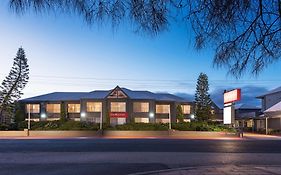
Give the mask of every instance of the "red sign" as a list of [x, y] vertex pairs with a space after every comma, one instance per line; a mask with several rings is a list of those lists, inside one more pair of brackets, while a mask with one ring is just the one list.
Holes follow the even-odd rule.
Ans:
[[224, 93], [224, 104], [229, 103], [230, 103], [241, 100], [241, 89], [237, 89], [227, 92]]
[[109, 113], [110, 117], [115, 118], [128, 118], [128, 113], [126, 112], [111, 112]]

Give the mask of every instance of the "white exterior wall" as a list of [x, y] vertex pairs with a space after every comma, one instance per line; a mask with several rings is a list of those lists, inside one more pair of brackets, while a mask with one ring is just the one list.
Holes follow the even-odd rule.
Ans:
[[276, 104], [281, 101], [281, 92], [277, 92], [279, 93], [270, 94], [265, 96], [262, 100], [262, 111], [264, 111]]

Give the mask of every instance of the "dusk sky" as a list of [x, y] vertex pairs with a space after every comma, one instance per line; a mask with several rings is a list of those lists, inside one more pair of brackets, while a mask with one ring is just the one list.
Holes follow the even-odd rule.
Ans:
[[25, 89], [23, 98], [57, 91], [90, 91], [100, 89], [113, 89], [116, 85], [136, 90], [149, 90], [155, 92], [165, 92], [181, 94], [194, 94], [197, 78], [200, 72], [204, 72], [209, 76], [210, 90], [213, 98], [221, 102], [223, 89], [241, 88], [244, 93], [244, 100], [258, 106], [258, 101], [251, 101], [254, 97], [267, 90], [281, 86], [281, 61], [271, 65], [257, 77], [246, 75], [239, 80], [227, 75], [227, 70], [213, 68], [212, 61], [214, 53], [213, 48], [205, 49], [199, 52], [193, 48], [192, 30], [186, 25], [179, 23], [170, 24], [169, 30], [154, 37], [143, 34], [134, 33], [134, 28], [129, 24], [123, 24], [115, 33], [109, 25], [88, 27], [80, 18], [69, 15], [35, 15], [31, 13], [19, 17], [10, 11], [6, 1], [0, 1], [0, 80], [2, 81], [9, 72], [18, 48], [22, 46], [26, 52], [30, 67], [30, 81]]

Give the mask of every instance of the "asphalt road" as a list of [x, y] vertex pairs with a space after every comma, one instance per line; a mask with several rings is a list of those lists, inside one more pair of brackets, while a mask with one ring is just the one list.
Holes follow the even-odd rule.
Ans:
[[81, 174], [94, 174], [117, 175], [134, 173], [162, 169], [174, 168], [192, 166], [231, 165], [274, 165], [281, 166], [281, 140], [192, 140], [160, 139], [51, 139], [47, 140], [0, 140], [0, 174], [41, 174], [39, 175], [68, 174], [72, 175]]
[[227, 153], [281, 153], [281, 140], [199, 140], [167, 139], [49, 139], [35, 140], [32, 139], [28, 140], [0, 140], [0, 153], [15, 152], [204, 152]]

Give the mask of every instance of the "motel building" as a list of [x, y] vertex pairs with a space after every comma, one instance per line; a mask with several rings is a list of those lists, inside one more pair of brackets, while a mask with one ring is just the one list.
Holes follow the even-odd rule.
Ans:
[[65, 113], [67, 118], [72, 120], [84, 122], [100, 123], [102, 119], [103, 124], [109, 119], [111, 125], [118, 125], [132, 122], [139, 123], [163, 123], [176, 122], [176, 109], [179, 104], [181, 106], [185, 117], [184, 121], [189, 122], [191, 118], [193, 111], [192, 103], [180, 97], [166, 93], [154, 93], [147, 91], [136, 91], [125, 88], [121, 88], [118, 86], [111, 90], [98, 90], [90, 92], [56, 92], [20, 100], [25, 106], [26, 117], [30, 116], [30, 119], [34, 121], [48, 121], [59, 120], [62, 112]]
[[265, 129], [267, 134], [269, 131], [273, 131], [280, 132], [281, 130], [281, 87], [278, 87], [263, 94], [257, 97], [259, 99], [261, 99], [262, 105], [261, 104], [262, 108], [261, 109], [262, 115], [258, 116], [256, 120], [256, 128], [261, 130]]

